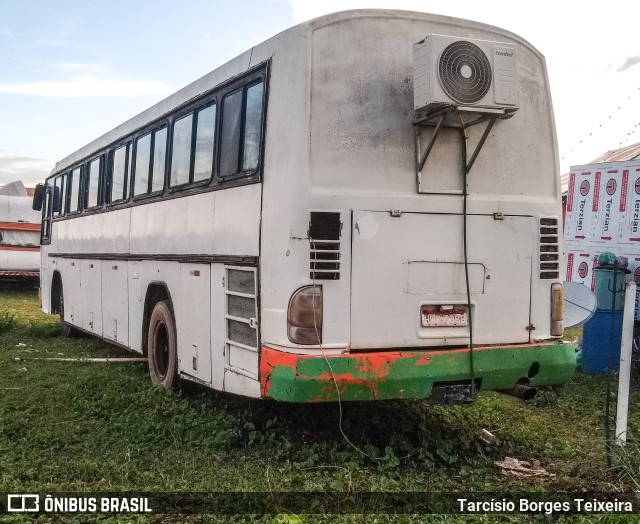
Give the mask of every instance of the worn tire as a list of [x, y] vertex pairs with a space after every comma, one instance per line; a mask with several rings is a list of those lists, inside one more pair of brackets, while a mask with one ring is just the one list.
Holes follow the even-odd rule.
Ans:
[[152, 383], [158, 387], [169, 389], [177, 386], [178, 382], [176, 332], [174, 319], [168, 301], [159, 301], [154, 307], [150, 317], [147, 338], [149, 372]]

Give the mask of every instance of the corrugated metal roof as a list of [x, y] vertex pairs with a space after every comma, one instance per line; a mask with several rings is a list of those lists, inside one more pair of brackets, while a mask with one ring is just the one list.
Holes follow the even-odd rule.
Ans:
[[588, 163], [591, 164], [618, 161], [627, 161], [636, 159], [640, 157], [640, 143], [636, 143], [616, 150], [610, 150]]
[[[618, 161], [627, 161], [640, 158], [640, 142], [622, 148], [608, 151], [591, 161], [586, 163], [589, 164], [604, 163]], [[568, 189], [568, 184], [570, 173], [567, 173], [561, 176], [561, 185], [562, 193], [565, 194]]]

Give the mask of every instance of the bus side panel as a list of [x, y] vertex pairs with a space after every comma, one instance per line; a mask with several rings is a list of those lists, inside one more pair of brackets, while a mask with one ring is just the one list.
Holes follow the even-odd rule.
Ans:
[[51, 259], [47, 256], [43, 254], [41, 258], [40, 279], [40, 298], [42, 311], [51, 314], [51, 282], [52, 278], [51, 263]]
[[128, 294], [127, 263], [123, 261], [113, 260], [102, 260], [102, 304], [103, 336], [107, 339], [117, 342], [120, 344], [127, 346], [129, 341]]
[[225, 360], [226, 356], [225, 352], [226, 324], [225, 316], [226, 312], [226, 297], [224, 291], [225, 264], [211, 264], [210, 269], [211, 273], [210, 284], [210, 303], [211, 311], [210, 334], [211, 374], [211, 388], [221, 391], [223, 390], [225, 368], [226, 364]]
[[[141, 279], [141, 261], [130, 261], [128, 264], [128, 295], [129, 341], [129, 348], [139, 353], [143, 353], [142, 337], [144, 336], [142, 330], [144, 303], [145, 295], [143, 294], [143, 289]], [[146, 286], [144, 292], [146, 294]]]
[[81, 267], [80, 260], [67, 258], [62, 259], [58, 259], [57, 264], [61, 274], [64, 299], [64, 321], [72, 325], [79, 327], [83, 327], [83, 312], [80, 305], [82, 300], [81, 277]]
[[211, 383], [211, 375], [210, 324], [210, 264], [180, 264], [180, 287], [175, 291], [173, 296], [176, 325], [180, 328], [178, 332], [178, 347], [179, 369], [183, 372], [207, 383]]
[[98, 336], [102, 336], [102, 281], [101, 272], [102, 264], [100, 260], [90, 259], [77, 261], [81, 268], [81, 288], [80, 307], [83, 313], [82, 322], [80, 326], [85, 330]]

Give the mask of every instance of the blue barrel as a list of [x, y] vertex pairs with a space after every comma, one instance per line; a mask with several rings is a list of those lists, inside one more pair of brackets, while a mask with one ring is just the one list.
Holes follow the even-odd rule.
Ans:
[[584, 326], [583, 333], [582, 362], [582, 369], [585, 373], [596, 374], [606, 374], [608, 369], [610, 345], [610, 337], [612, 326], [612, 315], [613, 317], [613, 328], [614, 332], [612, 353], [611, 360], [611, 370], [618, 370], [620, 357], [621, 338], [622, 326], [622, 312], [611, 312], [597, 310], [594, 314]]

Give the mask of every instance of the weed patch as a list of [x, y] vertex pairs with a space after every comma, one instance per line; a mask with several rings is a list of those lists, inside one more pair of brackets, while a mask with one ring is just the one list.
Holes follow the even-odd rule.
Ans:
[[[91, 337], [63, 338], [56, 318], [39, 313], [36, 293], [0, 292], [0, 334], [0, 492], [152, 491], [157, 492], [268, 491], [322, 491], [341, 492], [368, 491], [449, 492], [606, 491], [640, 489], [640, 449], [631, 438], [640, 430], [640, 395], [635, 389], [632, 394], [628, 445], [623, 456], [616, 457], [616, 470], [606, 469], [601, 427], [605, 380], [578, 373], [567, 387], [543, 389], [537, 400], [528, 403], [496, 393], [482, 393], [471, 406], [435, 406], [419, 401], [389, 401], [343, 404], [342, 429], [353, 446], [341, 435], [338, 404], [297, 405], [238, 398], [185, 383], [175, 392], [151, 388], [145, 363], [111, 364], [38, 360], [34, 358], [127, 356], [131, 354]], [[508, 456], [537, 461], [555, 478], [511, 480], [502, 475], [494, 463]], [[354, 516], [299, 516], [284, 513], [274, 518], [242, 517], [246, 522], [351, 522]], [[422, 516], [420, 522], [495, 522], [492, 518], [433, 517]], [[410, 516], [389, 517], [369, 515], [362, 522], [411, 522]], [[482, 429], [497, 437], [490, 445], [480, 437]], [[593, 517], [588, 522], [624, 522], [604, 517]], [[197, 519], [169, 518], [157, 522], [188, 522]], [[499, 522], [522, 522], [522, 518], [503, 517]], [[130, 522], [154, 522], [153, 518], [141, 517]], [[197, 522], [219, 520], [213, 516]]]
[[15, 314], [9, 311], [0, 311], [0, 334], [3, 334], [13, 329], [17, 326], [17, 320]]

